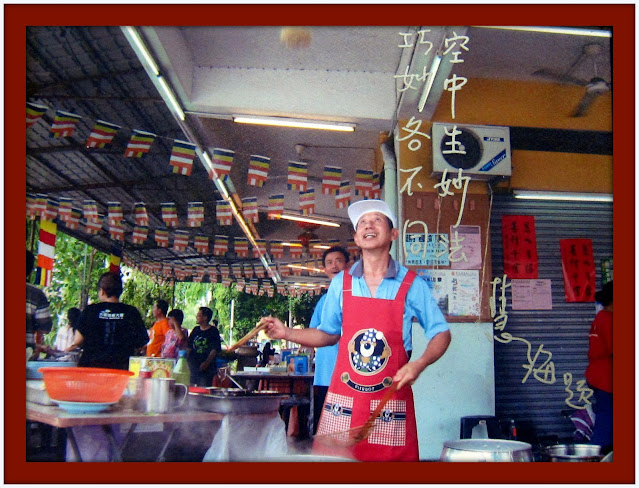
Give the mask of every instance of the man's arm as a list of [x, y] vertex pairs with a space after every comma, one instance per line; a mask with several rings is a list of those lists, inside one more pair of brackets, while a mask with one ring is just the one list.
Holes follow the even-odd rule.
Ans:
[[393, 382], [398, 383], [398, 390], [407, 385], [412, 385], [423, 371], [430, 365], [437, 361], [446, 351], [451, 341], [451, 335], [449, 330], [437, 334], [429, 342], [424, 353], [418, 359], [409, 362], [399, 369], [393, 378]]
[[269, 316], [262, 318], [258, 325], [267, 324], [266, 334], [269, 338], [276, 339], [284, 339], [288, 341], [297, 343], [304, 346], [315, 347], [321, 347], [336, 344], [339, 340], [340, 336], [326, 333], [315, 328], [311, 329], [296, 329], [287, 327], [278, 318]]

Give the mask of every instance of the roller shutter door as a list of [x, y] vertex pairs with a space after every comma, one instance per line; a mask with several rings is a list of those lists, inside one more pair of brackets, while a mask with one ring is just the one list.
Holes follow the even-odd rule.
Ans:
[[524, 339], [530, 344], [530, 358], [534, 358], [542, 344], [542, 350], [534, 367], [540, 366], [550, 352], [555, 374], [554, 383], [541, 372], [539, 380], [532, 374], [523, 382], [529, 370], [525, 368], [531, 364], [525, 341], [515, 341], [505, 344], [495, 341], [495, 394], [496, 414], [498, 418], [513, 418], [522, 426], [520, 433], [531, 441], [537, 439], [544, 443], [571, 441], [574, 430], [573, 424], [564, 414], [573, 410], [566, 401], [569, 395], [564, 384], [564, 373], [572, 374], [573, 403], [584, 406], [576, 389], [577, 381], [583, 380], [587, 361], [589, 327], [595, 315], [595, 303], [567, 303], [565, 299], [560, 250], [560, 240], [570, 238], [587, 238], [592, 240], [596, 275], [596, 290], [601, 289], [601, 260], [613, 257], [612, 203], [562, 202], [519, 200], [510, 196], [494, 195], [491, 217], [491, 238], [493, 278], [503, 276], [503, 253], [501, 219], [503, 215], [534, 215], [538, 258], [538, 279], [551, 279], [552, 310], [512, 311], [510, 287], [506, 291], [508, 319], [505, 329], [514, 336]]

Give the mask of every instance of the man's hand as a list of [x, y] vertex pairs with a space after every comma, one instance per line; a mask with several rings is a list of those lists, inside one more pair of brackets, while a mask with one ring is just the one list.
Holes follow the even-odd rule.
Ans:
[[417, 363], [413, 362], [409, 362], [399, 369], [393, 378], [393, 382], [398, 384], [397, 390], [403, 389], [402, 388], [407, 385], [413, 385], [423, 370]]
[[210, 364], [209, 362], [205, 361], [200, 364], [199, 369], [202, 372], [206, 371], [208, 368]]
[[268, 337], [272, 339], [286, 339], [286, 335], [288, 328], [284, 325], [282, 321], [276, 317], [268, 316], [261, 319], [258, 325], [262, 325], [266, 324], [265, 332]]

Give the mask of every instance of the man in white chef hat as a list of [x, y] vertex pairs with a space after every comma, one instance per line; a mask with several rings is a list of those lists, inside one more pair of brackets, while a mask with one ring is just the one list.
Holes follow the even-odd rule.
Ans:
[[[425, 281], [392, 258], [389, 253], [392, 242], [398, 238], [397, 219], [387, 204], [381, 200], [363, 200], [351, 204], [347, 211], [355, 230], [354, 239], [361, 251], [361, 260], [332, 279], [326, 298], [319, 327], [315, 329], [289, 329], [278, 318], [266, 317], [260, 322], [268, 324], [267, 333], [272, 339], [283, 339], [312, 347], [321, 347], [339, 342], [338, 357], [320, 420], [313, 452], [353, 457], [361, 461], [419, 461], [414, 405], [411, 386], [425, 369], [440, 358], [447, 349], [451, 338], [449, 328]], [[365, 423], [391, 385], [396, 388], [367, 437], [353, 446], [339, 450], [333, 443], [321, 443], [322, 436], [355, 428]], [[429, 342], [423, 354], [409, 362], [412, 350], [411, 327], [414, 318], [420, 323]]]

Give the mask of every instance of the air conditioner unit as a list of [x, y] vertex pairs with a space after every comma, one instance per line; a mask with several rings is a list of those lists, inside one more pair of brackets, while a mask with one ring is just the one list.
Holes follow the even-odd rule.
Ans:
[[441, 176], [446, 169], [449, 175], [456, 175], [461, 167], [464, 176], [469, 176], [475, 180], [489, 180], [494, 178], [511, 176], [512, 172], [510, 137], [509, 127], [493, 126], [478, 126], [449, 123], [433, 123], [431, 137], [433, 149], [433, 166], [432, 177]]

